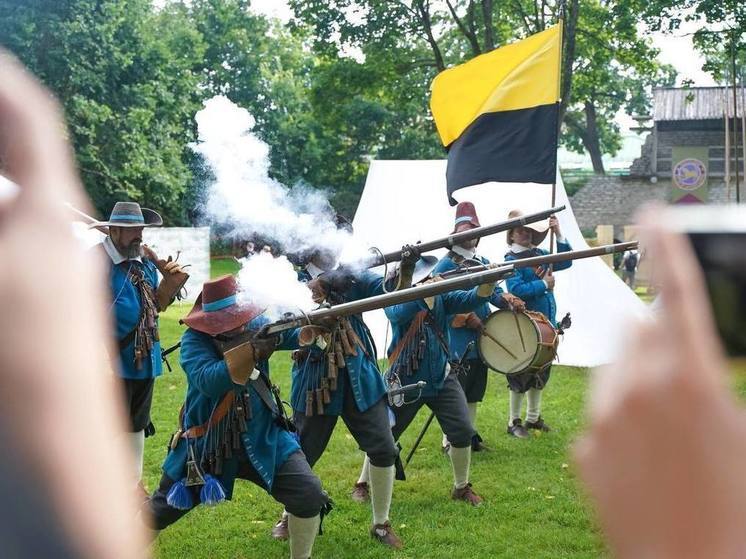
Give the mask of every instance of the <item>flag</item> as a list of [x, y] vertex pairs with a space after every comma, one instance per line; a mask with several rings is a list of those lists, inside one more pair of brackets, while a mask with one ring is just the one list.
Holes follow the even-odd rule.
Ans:
[[441, 141], [448, 150], [447, 188], [450, 204], [455, 205], [452, 195], [459, 188], [491, 181], [516, 182], [554, 183], [556, 178], [562, 22], [542, 32], [477, 57], [466, 63], [441, 72], [433, 81], [430, 106]]

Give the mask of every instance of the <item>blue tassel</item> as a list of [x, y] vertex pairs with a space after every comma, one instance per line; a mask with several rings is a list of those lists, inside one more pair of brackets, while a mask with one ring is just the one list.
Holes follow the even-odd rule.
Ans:
[[186, 477], [184, 479], [173, 484], [169, 490], [167, 496], [167, 504], [171, 507], [178, 510], [190, 510], [194, 505], [191, 493], [187, 488], [185, 484]]
[[226, 493], [220, 481], [211, 475], [207, 474], [205, 476], [205, 483], [202, 488], [200, 494], [200, 498], [202, 503], [207, 506], [215, 506], [226, 499]]

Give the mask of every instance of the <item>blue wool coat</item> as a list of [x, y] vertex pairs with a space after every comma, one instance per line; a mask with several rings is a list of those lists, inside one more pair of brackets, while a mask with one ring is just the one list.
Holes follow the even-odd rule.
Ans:
[[[349, 318], [352, 327], [363, 344], [363, 348], [356, 346], [357, 352], [356, 356], [345, 356], [346, 369], [340, 369], [338, 376], [337, 389], [331, 393], [331, 402], [324, 405], [324, 415], [338, 416], [342, 413], [345, 384], [349, 382], [358, 410], [363, 412], [379, 401], [385, 395], [386, 387], [377, 364], [376, 350], [368, 330], [360, 315], [354, 315]], [[292, 374], [291, 404], [294, 411], [305, 414], [306, 400], [306, 392], [309, 388], [317, 388], [326, 368], [324, 353], [317, 345], [308, 346], [309, 355], [306, 359], [293, 365]], [[384, 279], [379, 275], [366, 270], [355, 275], [351, 286], [343, 296], [345, 301], [353, 301], [383, 294]], [[308, 281], [311, 277], [303, 271], [298, 274], [301, 281]]]
[[[450, 351], [452, 360], [460, 360], [469, 342], [475, 342], [479, 336], [477, 331], [464, 326], [462, 327], [452, 327], [453, 314], [448, 317], [448, 331], [450, 338]], [[485, 320], [492, 312], [489, 304], [502, 308], [508, 307], [502, 296], [503, 292], [502, 288], [496, 286], [494, 291], [488, 302], [481, 305], [473, 310], [481, 320]], [[460, 266], [453, 259], [449, 253], [439, 261], [433, 271], [434, 275], [456, 269]], [[466, 359], [479, 359], [479, 354], [475, 344], [466, 356]], [[472, 259], [480, 261], [483, 265], [491, 263], [486, 257], [477, 256]]]
[[[242, 386], [234, 384], [229, 375], [227, 365], [221, 357], [210, 336], [189, 328], [182, 336], [180, 362], [188, 381], [187, 394], [183, 409], [182, 429], [186, 429], [207, 423], [213, 410], [230, 390], [240, 395], [249, 390], [252, 416], [247, 423], [248, 430], [241, 436], [245, 453], [240, 459], [249, 460], [264, 482], [266, 491], [271, 490], [275, 475], [291, 454], [301, 448], [294, 436], [276, 424], [274, 415], [250, 383]], [[178, 481], [185, 476], [188, 457], [188, 441], [182, 438], [175, 449], [170, 450], [163, 465], [163, 471], [170, 478]], [[239, 457], [234, 454], [234, 458], [224, 459], [222, 476], [217, 476], [225, 488], [227, 496], [230, 500], [239, 465]], [[292, 349], [298, 347], [296, 330], [282, 335], [277, 349]], [[203, 453], [206, 437], [191, 440], [197, 461], [206, 464], [207, 458]], [[260, 316], [249, 324], [249, 329], [258, 329], [268, 321]], [[269, 376], [269, 364], [266, 360], [256, 364], [258, 369]]]
[[[400, 376], [401, 384], [407, 384], [424, 381], [428, 384], [422, 391], [422, 397], [434, 397], [442, 387], [445, 380], [445, 368], [449, 357], [431, 326], [424, 326], [423, 331], [425, 338], [425, 353], [417, 370], [408, 376]], [[431, 317], [445, 339], [445, 343], [449, 346], [448, 316], [454, 314], [471, 312], [488, 302], [490, 298], [477, 295], [477, 287], [467, 291], [460, 290], [448, 292], [435, 297]], [[422, 300], [386, 307], [385, 312], [392, 326], [392, 341], [388, 349], [388, 356], [392, 353], [408, 330], [418, 312], [428, 310], [427, 304]], [[396, 369], [397, 364], [390, 364]], [[403, 357], [404, 351], [399, 357]]]
[[[157, 269], [151, 261], [146, 259], [141, 262], [131, 260], [115, 265], [107, 255], [110, 266], [110, 288], [112, 300], [111, 306], [114, 310], [116, 335], [118, 340], [123, 339], [137, 324], [141, 309], [141, 300], [139, 291], [128, 278], [128, 271], [130, 266], [142, 268], [146, 281], [156, 290], [159, 282]], [[135, 366], [134, 359], [134, 339], [119, 355], [119, 373], [122, 378], [141, 380], [158, 377], [162, 374], [161, 343], [156, 340], [150, 355], [142, 360], [142, 367], [139, 371]]]
[[[543, 271], [549, 266], [544, 265], [538, 270], [531, 268], [525, 268], [517, 269], [515, 275], [507, 279], [507, 287], [510, 292], [523, 300], [526, 304], [526, 309], [543, 313], [552, 324], [556, 326], [556, 304], [553, 292], [547, 290], [545, 283], [536, 272]], [[505, 260], [509, 261], [524, 257], [540, 256], [550, 254], [545, 250], [537, 248], [521, 253], [518, 258], [512, 251], [506, 254]], [[559, 271], [567, 269], [573, 264], [570, 260], [554, 264], [554, 271]], [[557, 252], [567, 252], [571, 250], [570, 244], [566, 242], [557, 242]]]

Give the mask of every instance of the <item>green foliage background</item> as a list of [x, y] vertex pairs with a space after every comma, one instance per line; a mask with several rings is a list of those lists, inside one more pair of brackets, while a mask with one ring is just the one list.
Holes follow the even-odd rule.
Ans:
[[[444, 154], [428, 110], [429, 84], [442, 65], [458, 64], [479, 53], [531, 34], [554, 22], [563, 6], [577, 16], [571, 90], [567, 96], [562, 141], [570, 149], [592, 153], [595, 167], [601, 153], [615, 153], [621, 140], [614, 119], [617, 111], [645, 112], [653, 84], [670, 82], [671, 72], [655, 62], [656, 51], [637, 26], [637, 16], [649, 8], [638, 0], [517, 0], [500, 4], [489, 0], [452, 0], [453, 16], [442, 3], [425, 0], [291, 0], [295, 16], [287, 25], [252, 12], [250, 0], [173, 0], [154, 3], [150, 0], [0, 0], [0, 45], [12, 51], [39, 76], [62, 101], [85, 185], [100, 215], [106, 215], [116, 199], [129, 198], [160, 211], [169, 225], [184, 225], [198, 222], [200, 194], [210, 177], [188, 146], [196, 139], [194, 116], [205, 99], [220, 93], [249, 110], [257, 120], [256, 133], [270, 145], [271, 175], [289, 187], [301, 182], [329, 191], [334, 206], [349, 216], [354, 213], [371, 158], [442, 158]], [[464, 24], [473, 27], [473, 35], [463, 34]]]

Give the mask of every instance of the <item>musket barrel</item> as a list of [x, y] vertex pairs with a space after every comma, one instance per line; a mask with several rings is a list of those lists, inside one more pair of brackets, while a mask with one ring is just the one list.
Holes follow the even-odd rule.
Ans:
[[478, 268], [482, 269], [441, 280], [363, 299], [311, 311], [300, 317], [295, 317], [269, 325], [265, 330], [267, 335], [326, 319], [352, 315], [390, 306], [418, 300], [455, 290], [471, 288], [482, 284], [498, 281], [511, 274], [518, 268], [586, 258], [618, 252], [637, 246], [637, 242], [627, 242], [576, 251], [572, 251], [510, 261]]
[[[516, 227], [533, 223], [547, 218], [565, 209], [564, 204], [543, 211], [521, 216], [505, 221], [472, 229], [434, 240], [415, 245], [421, 254], [443, 248], [449, 248], [467, 241], [509, 230]], [[369, 264], [370, 268], [393, 262], [400, 261], [402, 257], [402, 250], [377, 255]]]
[[630, 241], [628, 242], [619, 243], [575, 251], [555, 253], [542, 256], [533, 257], [492, 264], [471, 266], [452, 270], [440, 274], [441, 277], [446, 278], [477, 272], [507, 264], [513, 264], [515, 268], [520, 268], [531, 267], [543, 264], [550, 264], [567, 260], [567, 254], [573, 254], [573, 260], [605, 255], [624, 251], [638, 247], [638, 241]]

